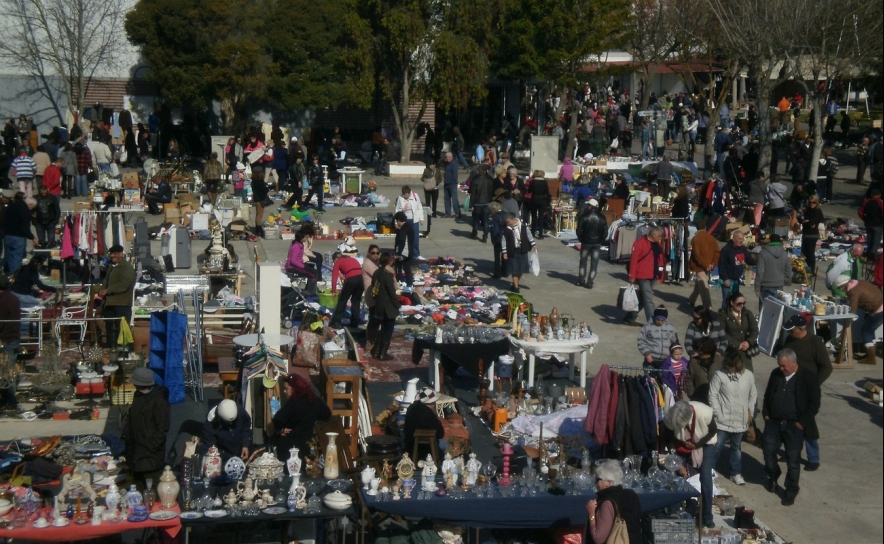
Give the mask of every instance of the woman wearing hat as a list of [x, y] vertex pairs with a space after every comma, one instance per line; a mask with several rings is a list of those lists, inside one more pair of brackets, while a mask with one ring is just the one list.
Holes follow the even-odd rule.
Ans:
[[230, 399], [224, 399], [218, 405], [210, 410], [204, 423], [202, 435], [197, 452], [201, 455], [208, 453], [209, 448], [214, 446], [218, 449], [224, 462], [233, 457], [248, 458], [251, 444], [253, 431], [251, 418], [246, 411], [240, 409], [235, 401]]
[[356, 327], [360, 325], [360, 309], [364, 288], [362, 280], [362, 266], [355, 257], [357, 251], [355, 247], [348, 247], [344, 252], [336, 251], [332, 257], [334, 265], [332, 271], [332, 294], [336, 294], [338, 290], [338, 279], [342, 279], [343, 286], [340, 291], [340, 295], [329, 325], [334, 328], [340, 328], [341, 320], [345, 315], [348, 301], [350, 302], [350, 327]]
[[131, 375], [129, 381], [135, 386], [136, 390], [131, 406], [124, 416], [121, 428], [121, 437], [126, 447], [126, 458], [134, 478], [139, 485], [143, 485], [144, 481], [149, 478], [157, 482], [164, 465], [166, 436], [170, 426], [170, 405], [168, 399], [168, 389], [155, 383], [153, 371], [145, 367], [138, 367]]

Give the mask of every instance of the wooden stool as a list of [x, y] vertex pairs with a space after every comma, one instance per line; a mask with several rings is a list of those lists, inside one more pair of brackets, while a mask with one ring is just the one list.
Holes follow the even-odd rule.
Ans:
[[414, 444], [412, 456], [415, 463], [421, 460], [418, 456], [418, 450], [420, 445], [428, 445], [435, 464], [438, 466], [440, 458], [438, 448], [438, 443], [435, 430], [425, 430], [419, 429], [414, 431]]
[[237, 388], [239, 372], [235, 365], [235, 361], [233, 357], [218, 357], [219, 376], [222, 382], [221, 387], [221, 392], [224, 399], [231, 399], [236, 400], [237, 394]]

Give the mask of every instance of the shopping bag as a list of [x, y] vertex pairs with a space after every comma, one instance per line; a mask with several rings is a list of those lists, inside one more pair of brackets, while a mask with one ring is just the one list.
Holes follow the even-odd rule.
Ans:
[[635, 312], [639, 310], [639, 303], [637, 294], [634, 285], [630, 285], [621, 288], [620, 293], [619, 307], [624, 311], [629, 312]]
[[531, 271], [534, 276], [538, 276], [540, 271], [540, 267], [538, 253], [535, 248], [532, 252], [530, 266], [531, 264]]

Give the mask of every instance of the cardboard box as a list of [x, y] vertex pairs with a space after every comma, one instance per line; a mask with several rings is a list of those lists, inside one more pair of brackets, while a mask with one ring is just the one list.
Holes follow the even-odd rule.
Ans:
[[136, 189], [140, 187], [139, 177], [137, 172], [128, 172], [123, 174], [122, 179], [122, 183], [124, 188], [131, 189]]
[[209, 230], [209, 214], [205, 213], [194, 213], [191, 219], [192, 223], [192, 230]]
[[74, 209], [76, 211], [92, 211], [92, 201], [76, 201]]
[[164, 210], [164, 214], [166, 222], [180, 223], [181, 213], [177, 208], [169, 208]]
[[125, 229], [126, 231], [126, 240], [129, 241], [134, 241], [134, 227], [127, 226]]

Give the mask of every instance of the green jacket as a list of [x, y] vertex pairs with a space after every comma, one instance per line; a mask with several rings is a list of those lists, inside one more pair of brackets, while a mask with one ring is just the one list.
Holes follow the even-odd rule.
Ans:
[[132, 306], [133, 294], [136, 278], [136, 274], [134, 269], [128, 261], [124, 259], [118, 265], [110, 267], [102, 284], [102, 289], [107, 292], [105, 299], [105, 306]]

